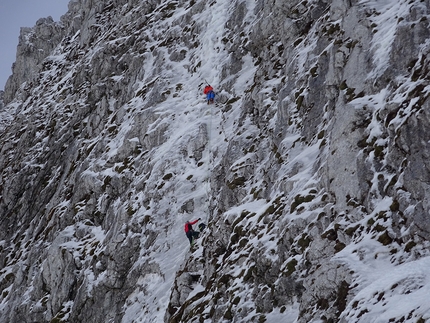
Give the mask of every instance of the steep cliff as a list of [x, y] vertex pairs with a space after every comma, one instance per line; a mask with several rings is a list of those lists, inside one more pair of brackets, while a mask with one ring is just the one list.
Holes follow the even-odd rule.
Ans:
[[[41, 18], [34, 28], [21, 30], [17, 60], [5, 88], [4, 105], [0, 112], [1, 147], [0, 160], [0, 317], [2, 322], [358, 322], [424, 322], [430, 319], [429, 291], [430, 187], [429, 35], [429, 1], [382, 0], [284, 1], [273, 0], [205, 1], [72, 0], [60, 22]], [[182, 229], [185, 221], [198, 218], [208, 225], [192, 251]], [[216, 104], [207, 105], [201, 92], [208, 81], [217, 91]]]

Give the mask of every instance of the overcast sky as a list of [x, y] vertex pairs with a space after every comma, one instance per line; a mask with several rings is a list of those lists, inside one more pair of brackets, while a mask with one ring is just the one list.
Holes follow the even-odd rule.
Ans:
[[69, 0], [0, 0], [0, 90], [3, 90], [8, 77], [12, 74], [11, 67], [16, 57], [16, 50], [18, 43], [18, 39], [20, 31], [20, 27], [33, 27], [38, 19], [50, 16], [56, 21], [59, 21], [60, 17], [67, 12], [67, 7]]

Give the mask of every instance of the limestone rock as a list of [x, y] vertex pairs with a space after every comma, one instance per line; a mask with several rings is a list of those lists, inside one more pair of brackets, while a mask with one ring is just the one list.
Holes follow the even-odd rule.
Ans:
[[[95, 1], [73, 0], [59, 23], [49, 18], [40, 19], [33, 28], [22, 28], [13, 72], [0, 99], [0, 321], [9, 322], [233, 322], [374, 322], [383, 306], [388, 321], [420, 322], [428, 318], [429, 308], [423, 295], [428, 289], [429, 223], [429, 90], [428, 1], [267, 1], [159, 1], [117, 0]], [[192, 251], [183, 231], [184, 222], [200, 218], [206, 225]], [[202, 93], [205, 83], [215, 86], [216, 103], [208, 106]], [[402, 302], [412, 295], [423, 303]], [[407, 305], [403, 313], [398, 304]]]

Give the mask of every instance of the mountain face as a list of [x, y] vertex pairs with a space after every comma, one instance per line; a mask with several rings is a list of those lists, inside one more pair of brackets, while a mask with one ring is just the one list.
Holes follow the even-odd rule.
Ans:
[[[56, 23], [50, 18], [39, 20], [34, 28], [22, 28], [12, 76], [8, 80], [0, 108], [0, 322], [98, 322], [268, 322], [364, 322], [425, 322], [429, 320], [430, 162], [429, 1], [381, 0], [317, 0], [287, 1], [271, 0], [205, 1], [71, 0], [66, 14]], [[191, 250], [183, 229], [185, 221], [198, 219], [207, 225]], [[207, 82], [215, 88], [217, 103], [208, 105], [202, 92]]]

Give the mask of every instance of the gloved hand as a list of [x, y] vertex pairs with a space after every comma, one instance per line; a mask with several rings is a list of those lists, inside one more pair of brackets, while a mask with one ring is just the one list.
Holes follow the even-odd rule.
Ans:
[[201, 220], [201, 218], [198, 218], [198, 220]]

